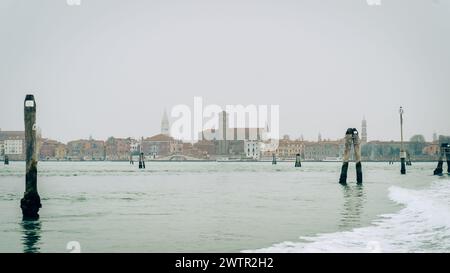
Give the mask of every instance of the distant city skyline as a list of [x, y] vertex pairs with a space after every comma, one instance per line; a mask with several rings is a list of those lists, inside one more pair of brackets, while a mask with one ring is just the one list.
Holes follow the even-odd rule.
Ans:
[[[42, 128], [38, 127], [38, 134], [40, 138], [45, 139], [49, 139], [59, 141], [63, 143], [67, 143], [71, 141], [80, 140], [106, 140], [110, 138], [131, 138], [137, 140], [154, 136], [159, 135], [159, 134], [173, 137], [170, 133], [170, 127], [171, 123], [168, 119], [166, 111], [164, 110], [160, 123], [160, 127], [159, 131], [146, 135], [139, 136], [135, 136], [123, 134], [118, 136], [116, 135], [112, 135], [102, 138], [93, 136], [92, 134], [83, 137], [65, 140], [63, 140], [60, 138], [56, 138], [48, 137], [42, 134]], [[319, 132], [315, 139], [308, 139], [304, 138], [303, 134], [293, 136], [288, 134], [280, 134], [279, 140], [287, 139], [294, 140], [299, 140], [309, 142], [336, 141], [342, 140], [345, 137], [343, 136], [335, 138], [323, 137], [321, 133]], [[369, 139], [367, 131], [367, 121], [364, 117], [360, 126], [355, 128], [360, 131], [361, 139], [363, 142], [378, 141], [393, 141], [397, 142], [401, 139]], [[433, 142], [438, 141], [438, 137], [440, 134], [433, 132], [432, 136], [428, 139], [426, 135], [420, 134], [413, 134], [408, 138], [404, 140], [408, 142], [410, 138], [420, 135], [424, 137], [426, 142]], [[23, 132], [23, 129], [11, 130], [6, 129], [0, 127], [0, 133], [3, 132], [19, 133]], [[202, 134], [208, 131], [209, 135], [212, 128], [204, 128], [206, 129], [199, 134]], [[201, 139], [190, 141], [183, 141], [187, 143], [190, 142], [196, 142], [203, 139], [199, 138]], [[206, 138], [203, 140], [214, 140], [212, 139]], [[228, 127], [228, 129], [232, 130], [235, 128]], [[173, 139], [182, 140], [175, 138]]]
[[179, 103], [191, 106], [194, 96], [202, 96], [208, 104], [226, 105], [275, 104], [280, 106], [280, 138], [286, 134], [294, 139], [302, 137], [315, 142], [320, 132], [323, 139], [340, 139], [348, 127], [361, 128], [361, 120], [366, 117], [368, 140], [400, 140], [398, 108], [403, 105], [405, 112], [405, 141], [416, 134], [424, 135], [427, 141], [431, 141], [435, 132], [439, 135], [450, 135], [448, 123], [450, 90], [450, 1], [386, 0], [379, 6], [369, 6], [365, 0], [324, 1], [305, 0], [255, 1], [251, 0], [233, 1], [128, 1], [110, 0], [82, 1], [80, 6], [70, 6], [64, 1], [46, 0], [38, 1], [4, 0], [0, 2], [0, 126], [1, 130], [23, 130], [23, 101], [26, 94], [34, 94], [37, 102], [37, 121], [43, 136], [65, 142], [76, 139], [119, 137], [148, 137], [160, 132], [162, 114], [166, 108], [170, 121], [170, 109]]

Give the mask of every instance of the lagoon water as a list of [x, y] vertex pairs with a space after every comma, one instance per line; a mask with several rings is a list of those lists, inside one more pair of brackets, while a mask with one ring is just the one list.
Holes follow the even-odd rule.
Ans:
[[356, 186], [354, 164], [350, 165], [348, 187], [337, 184], [341, 163], [303, 163], [303, 168], [294, 168], [293, 163], [281, 162], [277, 165], [263, 162], [253, 163], [210, 162], [147, 162], [145, 170], [139, 170], [136, 164], [131, 166], [126, 162], [40, 162], [38, 166], [38, 184], [42, 205], [40, 221], [22, 222], [19, 204], [24, 190], [24, 162], [12, 162], [9, 166], [0, 165], [0, 252], [70, 252], [66, 248], [69, 242], [78, 242], [83, 252], [317, 252], [450, 252], [450, 180], [448, 176], [438, 177], [431, 176], [436, 163], [413, 163], [405, 177], [400, 175], [399, 164], [363, 163], [365, 184], [361, 187]]

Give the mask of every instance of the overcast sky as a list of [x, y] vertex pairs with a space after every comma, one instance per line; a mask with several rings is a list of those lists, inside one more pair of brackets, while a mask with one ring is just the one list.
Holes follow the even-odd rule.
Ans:
[[0, 0], [0, 129], [5, 130], [23, 130], [23, 99], [27, 93], [35, 93], [38, 109], [38, 124], [44, 136], [62, 141], [90, 137], [105, 139], [109, 136], [150, 136], [159, 132], [162, 113], [178, 104], [193, 106], [193, 96], [202, 96], [205, 104], [251, 104], [280, 105], [280, 132], [295, 138], [303, 134], [306, 139], [316, 140], [319, 132], [326, 138], [341, 138], [348, 127], [360, 127], [362, 116], [367, 118], [369, 139], [400, 139], [398, 109], [401, 104], [405, 109], [405, 133], [407, 138], [419, 132], [431, 141], [433, 132], [450, 135], [450, 0], [381, 0], [382, 6], [369, 6], [365, 0], [235, 0], [178, 0], [81, 0], [81, 6], [70, 6], [63, 0]]

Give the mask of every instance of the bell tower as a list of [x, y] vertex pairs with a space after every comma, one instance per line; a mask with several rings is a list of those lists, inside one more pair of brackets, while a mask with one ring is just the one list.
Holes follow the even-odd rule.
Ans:
[[367, 143], [367, 122], [364, 116], [362, 121], [361, 136], [361, 140], [363, 143]]
[[161, 134], [169, 136], [170, 135], [169, 122], [167, 114], [165, 110], [164, 111], [163, 116], [161, 122]]

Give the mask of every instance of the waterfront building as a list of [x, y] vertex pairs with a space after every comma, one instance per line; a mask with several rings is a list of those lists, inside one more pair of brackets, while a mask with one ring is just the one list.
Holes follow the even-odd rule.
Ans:
[[[226, 135], [225, 140], [248, 140], [261, 141], [265, 139], [267, 132], [266, 128], [260, 127], [230, 127], [229, 119], [228, 115], [230, 115], [224, 111], [219, 116], [220, 124], [219, 131], [219, 135], [224, 136]], [[223, 117], [226, 116], [226, 118]]]
[[245, 157], [245, 148], [244, 150], [245, 144], [245, 140], [227, 140], [227, 149], [228, 149], [225, 154], [219, 154], [222, 155], [226, 155], [230, 157], [228, 158], [240, 159], [244, 157]]
[[65, 159], [66, 153], [66, 145], [55, 140], [47, 139], [39, 139], [38, 149], [39, 151], [39, 159], [42, 160], [61, 160]]
[[[363, 160], [380, 161], [385, 161], [396, 160], [398, 159], [401, 147], [401, 141], [372, 141], [368, 143], [361, 147], [362, 156]], [[408, 148], [408, 142], [404, 142], [404, 146]]]
[[15, 155], [19, 156], [23, 154], [24, 153], [23, 140], [21, 139], [6, 139], [8, 140], [4, 140], [4, 153], [7, 155]]
[[68, 152], [67, 156], [69, 160], [85, 160], [90, 161], [105, 160], [105, 145], [104, 141], [99, 140], [95, 140], [91, 138], [88, 140], [77, 140], [68, 142], [67, 147], [67, 152]]
[[132, 140], [131, 138], [117, 138], [111, 137], [106, 140], [105, 145], [106, 160], [110, 160], [114, 161], [118, 160], [122, 161], [126, 161], [130, 159]]
[[251, 158], [256, 160], [260, 160], [261, 158], [261, 142], [256, 140], [245, 140], [244, 143], [244, 149], [247, 158]]
[[303, 143], [304, 147], [303, 146], [304, 152], [304, 159], [309, 160], [320, 161], [330, 159], [337, 159], [341, 157], [343, 153], [343, 145], [342, 141], [337, 141], [325, 140], [327, 141], [313, 142], [309, 142], [307, 141]]
[[279, 141], [278, 148], [275, 152], [279, 158], [284, 159], [295, 159], [296, 155], [300, 154], [303, 159], [304, 159], [305, 146], [303, 141], [299, 140], [291, 140], [288, 138], [283, 138], [283, 139]]
[[200, 140], [192, 145], [192, 150], [191, 155], [198, 158], [207, 159], [211, 159], [216, 157], [217, 153], [215, 142], [216, 141], [204, 140]]
[[423, 154], [431, 159], [436, 159], [439, 157], [440, 151], [440, 147], [439, 143], [438, 143], [432, 142], [434, 143], [430, 143], [424, 147], [422, 152]]
[[[264, 136], [266, 132], [266, 128], [227, 128], [226, 134], [222, 134], [223, 130], [211, 129], [206, 129], [199, 133], [199, 140], [211, 140], [209, 141], [218, 140], [257, 140], [262, 141]], [[220, 135], [225, 137], [225, 139], [221, 139]]]
[[[370, 141], [361, 147], [362, 159], [372, 161], [382, 161], [399, 160], [399, 155], [401, 147], [401, 141]], [[404, 146], [407, 152], [413, 161], [422, 161], [435, 160], [439, 153], [439, 143], [431, 142], [426, 142], [408, 141], [404, 142]]]
[[159, 134], [142, 140], [142, 144], [141, 150], [146, 156], [150, 156], [154, 158], [177, 154], [183, 154], [183, 145], [181, 141], [177, 140], [170, 136], [165, 134]]
[[215, 154], [224, 156], [243, 157], [247, 157], [246, 141], [262, 142], [265, 137], [267, 132], [265, 128], [258, 128], [245, 127], [241, 128], [235, 127], [230, 127], [229, 118], [229, 114], [224, 111], [219, 114], [219, 127], [203, 130], [199, 135], [199, 139], [203, 141], [213, 141], [215, 147]]
[[183, 143], [185, 142], [181, 143], [182, 147], [182, 154], [186, 156], [196, 157], [196, 151], [194, 151], [194, 148], [192, 143]]
[[140, 143], [139, 141], [135, 139], [131, 139], [130, 142], [130, 153], [133, 155], [138, 155], [140, 151]]
[[55, 148], [55, 156], [56, 160], [62, 160], [66, 159], [67, 151], [67, 146], [65, 144], [61, 143]]
[[10, 160], [25, 160], [25, 149], [24, 144], [25, 136], [24, 131], [0, 131], [0, 140], [2, 143], [2, 147], [3, 155], [7, 155]]

